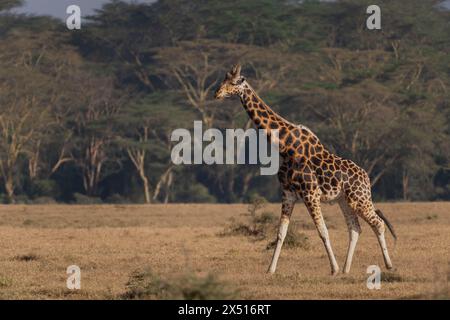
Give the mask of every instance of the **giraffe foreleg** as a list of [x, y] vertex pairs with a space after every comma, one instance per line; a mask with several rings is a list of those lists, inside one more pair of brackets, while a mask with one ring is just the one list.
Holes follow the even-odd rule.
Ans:
[[277, 236], [277, 241], [270, 266], [269, 267], [268, 272], [273, 274], [276, 270], [277, 264], [281, 251], [282, 246], [287, 233], [288, 228], [290, 219], [295, 203], [297, 199], [293, 193], [287, 192], [283, 192], [282, 203], [282, 210], [279, 224], [279, 228]]
[[361, 232], [361, 228], [356, 213], [352, 210], [348, 204], [346, 198], [342, 197], [339, 202], [339, 205], [343, 213], [348, 228], [349, 236], [349, 242], [346, 260], [344, 266], [343, 273], [349, 273], [351, 266], [354, 253], [359, 236]]
[[331, 245], [327, 228], [324, 220], [322, 214], [320, 204], [320, 189], [318, 189], [314, 192], [304, 194], [303, 198], [306, 206], [314, 222], [320, 237], [323, 242], [330, 262], [331, 270], [331, 275], [337, 275], [339, 271], [339, 268], [334, 255]]

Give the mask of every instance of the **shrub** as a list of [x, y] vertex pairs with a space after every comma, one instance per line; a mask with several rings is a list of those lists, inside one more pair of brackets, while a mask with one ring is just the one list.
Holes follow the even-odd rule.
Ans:
[[212, 195], [209, 191], [207, 187], [202, 184], [198, 183], [191, 183], [182, 188], [175, 190], [175, 195], [174, 195], [178, 202], [201, 203], [216, 203], [217, 201], [216, 197]]
[[12, 285], [12, 280], [10, 278], [0, 275], [0, 288], [9, 287]]
[[58, 187], [56, 181], [48, 179], [40, 179], [32, 182], [30, 188], [29, 192], [30, 196], [34, 198], [37, 197], [50, 197], [54, 198], [58, 196], [59, 196]]
[[251, 214], [251, 215], [247, 222], [237, 222], [233, 219], [230, 226], [226, 227], [225, 231], [220, 234], [222, 236], [235, 235], [239, 235], [257, 238], [259, 240], [265, 239], [269, 231], [275, 227], [275, 221], [277, 221], [275, 215], [270, 212], [264, 212], [259, 215], [256, 212]]
[[32, 202], [32, 201], [27, 195], [21, 194], [22, 195], [18, 195], [14, 196], [14, 202], [17, 204], [31, 204]]
[[267, 200], [263, 197], [259, 196], [255, 196], [250, 200], [250, 204], [248, 206], [248, 210], [249, 214], [253, 217], [257, 214], [257, 211], [263, 208], [267, 205]]
[[129, 199], [128, 199], [123, 196], [119, 194], [115, 193], [107, 197], [105, 200], [106, 203], [119, 204], [126, 204], [130, 203]]
[[29, 253], [31, 254], [18, 255], [14, 257], [14, 260], [22, 261], [26, 262], [35, 261], [39, 259], [39, 256], [33, 253]]
[[[283, 248], [300, 248], [304, 250], [309, 250], [311, 247], [309, 240], [309, 239], [305, 234], [298, 231], [298, 227], [295, 223], [291, 223], [289, 227], [283, 244]], [[275, 240], [271, 242], [267, 245], [267, 249], [272, 249], [276, 246], [277, 240], [276, 238]]]
[[261, 225], [256, 224], [251, 225], [246, 223], [237, 222], [233, 221], [230, 226], [226, 227], [226, 229], [218, 235], [223, 236], [232, 236], [239, 235], [251, 237], [256, 237], [261, 238], [261, 239], [265, 237], [265, 228]]
[[404, 280], [401, 275], [397, 274], [399, 273], [391, 272], [383, 272], [381, 275], [381, 281], [386, 282], [400, 282], [404, 281]]
[[41, 196], [43, 197], [38, 197], [33, 200], [32, 203], [35, 204], [55, 204], [56, 202], [56, 200], [54, 198], [46, 196]]
[[76, 204], [83, 204], [87, 205], [94, 204], [101, 204], [102, 202], [102, 200], [100, 198], [96, 197], [92, 197], [79, 193], [74, 193], [74, 195], [73, 196]]
[[262, 214], [258, 216], [254, 216], [253, 221], [254, 223], [261, 224], [273, 224], [277, 222], [278, 220], [275, 215], [271, 212], [263, 212]]
[[232, 299], [237, 297], [237, 291], [230, 289], [227, 284], [220, 282], [214, 275], [208, 275], [204, 277], [199, 277], [193, 274], [187, 274], [169, 279], [164, 279], [154, 273], [149, 269], [142, 271], [137, 271], [132, 274], [127, 284], [127, 290], [122, 297], [126, 299], [165, 299], [188, 300], [207, 300]]

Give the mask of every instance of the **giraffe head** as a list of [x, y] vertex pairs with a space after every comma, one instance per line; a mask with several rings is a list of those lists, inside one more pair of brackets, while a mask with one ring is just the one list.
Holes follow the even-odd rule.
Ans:
[[241, 70], [241, 66], [238, 64], [231, 69], [231, 71], [227, 72], [225, 78], [222, 82], [220, 86], [215, 93], [215, 99], [222, 99], [236, 95], [240, 95], [244, 89], [245, 78], [240, 74]]

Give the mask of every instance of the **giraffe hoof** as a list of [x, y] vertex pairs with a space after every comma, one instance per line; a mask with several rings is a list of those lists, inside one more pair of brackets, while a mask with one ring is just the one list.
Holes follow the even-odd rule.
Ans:
[[333, 276], [337, 276], [339, 273], [339, 269], [334, 269], [336, 270], [332, 270], [331, 275]]

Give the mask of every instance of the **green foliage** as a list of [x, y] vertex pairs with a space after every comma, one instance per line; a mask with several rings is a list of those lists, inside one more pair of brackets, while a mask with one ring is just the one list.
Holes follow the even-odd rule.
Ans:
[[178, 185], [174, 193], [177, 202], [210, 203], [214, 203], [218, 201], [214, 196], [210, 194], [207, 187], [201, 184], [197, 183], [187, 182], [182, 189]]
[[56, 182], [56, 181], [49, 179], [40, 179], [33, 181], [31, 186], [30, 188], [29, 195], [34, 198], [41, 197], [53, 197], [57, 198], [59, 193], [58, 186]]

